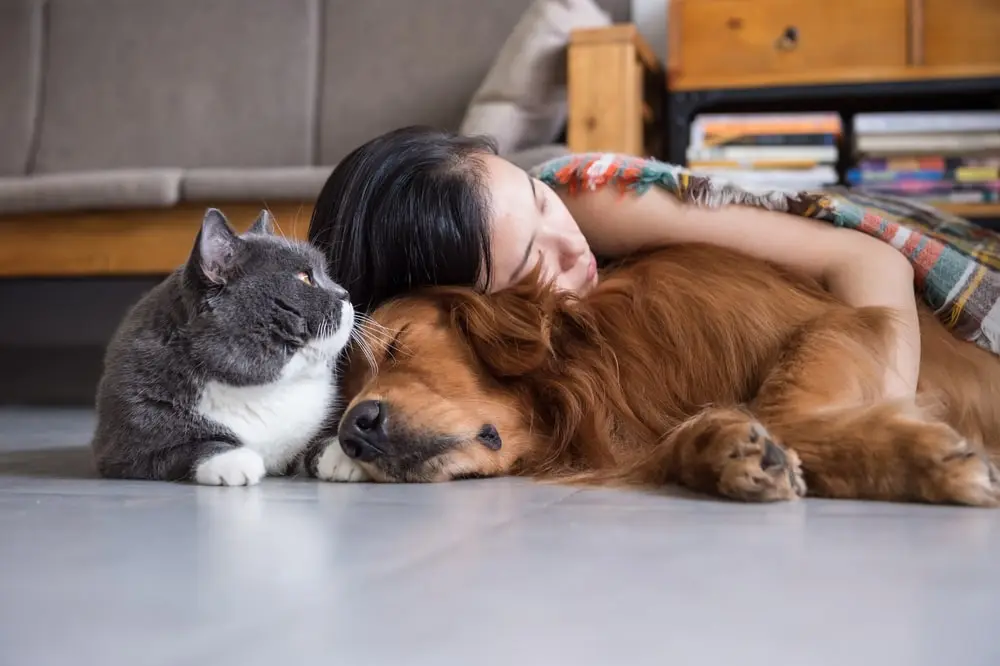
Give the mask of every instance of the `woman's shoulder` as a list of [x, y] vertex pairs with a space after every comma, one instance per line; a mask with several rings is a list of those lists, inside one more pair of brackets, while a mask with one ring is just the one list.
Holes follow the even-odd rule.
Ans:
[[691, 175], [685, 168], [650, 158], [646, 158], [617, 153], [590, 152], [569, 154], [549, 159], [534, 166], [529, 173], [554, 189], [572, 192], [594, 190], [610, 186], [620, 191], [632, 190], [642, 192], [655, 185], [673, 191], [679, 190], [682, 182]]

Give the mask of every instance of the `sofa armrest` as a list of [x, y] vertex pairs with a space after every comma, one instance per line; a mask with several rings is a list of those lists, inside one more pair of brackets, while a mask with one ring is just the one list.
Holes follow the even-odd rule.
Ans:
[[665, 153], [663, 125], [666, 80], [663, 67], [634, 24], [617, 24], [613, 26], [575, 30], [572, 34], [568, 50], [567, 67], [569, 117], [567, 131], [567, 142], [571, 152], [617, 152], [642, 156], [662, 157]]

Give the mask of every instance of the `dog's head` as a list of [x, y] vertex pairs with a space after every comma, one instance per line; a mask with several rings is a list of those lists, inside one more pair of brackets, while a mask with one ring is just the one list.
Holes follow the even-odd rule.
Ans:
[[339, 441], [346, 454], [362, 464], [375, 480], [390, 482], [418, 482], [505, 475], [515, 472], [521, 459], [546, 443], [552, 431], [539, 421], [539, 411], [533, 400], [539, 374], [553, 359], [551, 328], [554, 312], [563, 299], [551, 291], [528, 283], [486, 297], [465, 289], [437, 289], [391, 302], [373, 313], [373, 323], [367, 325], [366, 344], [356, 345], [349, 356], [343, 383], [344, 396], [348, 401], [339, 426]]

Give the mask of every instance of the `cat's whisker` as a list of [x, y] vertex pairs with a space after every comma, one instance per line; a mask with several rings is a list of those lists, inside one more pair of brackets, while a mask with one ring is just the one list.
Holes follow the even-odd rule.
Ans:
[[381, 335], [388, 336], [392, 335], [392, 332], [386, 327], [364, 314], [357, 314], [356, 319], [359, 325], [363, 326], [368, 330]]
[[381, 324], [370, 315], [363, 312], [358, 313], [359, 318], [372, 325], [383, 329], [387, 331], [389, 329]]
[[321, 329], [322, 333], [322, 337], [326, 338], [332, 336], [335, 332], [336, 328], [335, 323], [331, 320], [325, 320], [322, 324]]
[[352, 340], [357, 340], [360, 344], [364, 344], [371, 347], [372, 342], [369, 338], [371, 337], [361, 324], [357, 324], [352, 331]]
[[365, 328], [371, 335], [376, 336], [383, 340], [387, 341], [391, 340], [394, 335], [392, 331], [369, 316], [363, 313], [358, 315], [359, 324]]
[[390, 332], [383, 329], [375, 329], [371, 328], [366, 324], [360, 324], [361, 327], [372, 341], [387, 345], [391, 343], [395, 335]]
[[373, 351], [370, 345], [362, 338], [357, 338], [358, 346], [369, 365], [373, 370], [377, 367], [376, 359]]
[[266, 201], [262, 201], [264, 208], [270, 216], [275, 230], [279, 238], [284, 238], [284, 232], [281, 227], [277, 219], [272, 210]]
[[372, 355], [372, 348], [370, 342], [366, 339], [365, 332], [357, 321], [351, 331], [349, 338], [349, 344], [357, 346], [368, 359], [371, 353]]
[[365, 344], [373, 349], [377, 347], [382, 348], [388, 348], [391, 343], [391, 341], [365, 334], [364, 332], [361, 332], [359, 337], [363, 339]]
[[392, 336], [388, 333], [384, 331], [369, 328], [367, 324], [363, 323], [358, 323], [358, 329], [374, 342], [380, 342], [384, 344], [388, 344], [392, 340]]
[[303, 208], [303, 204], [300, 204], [297, 209], [293, 217], [292, 224], [292, 233], [293, 237], [298, 238], [296, 234], [299, 218], [302, 212]]
[[369, 322], [359, 321], [357, 326], [362, 330], [363, 330], [370, 336], [375, 339], [387, 342], [392, 339], [393, 335], [391, 332], [385, 329], [372, 326]]

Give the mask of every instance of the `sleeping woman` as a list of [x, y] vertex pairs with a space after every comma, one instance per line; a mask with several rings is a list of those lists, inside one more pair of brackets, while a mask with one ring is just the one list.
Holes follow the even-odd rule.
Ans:
[[[527, 172], [499, 156], [489, 139], [462, 136], [430, 128], [410, 127], [386, 133], [357, 148], [336, 166], [319, 195], [309, 229], [309, 239], [326, 253], [334, 280], [348, 289], [356, 309], [368, 313], [387, 300], [420, 287], [440, 285], [469, 286], [489, 292], [503, 289], [534, 269], [561, 288], [583, 295], [598, 282], [598, 259], [611, 259], [642, 249], [677, 243], [700, 242], [734, 249], [813, 277], [850, 306], [886, 306], [896, 311], [892, 363], [886, 368], [884, 382], [887, 396], [912, 396], [916, 389], [920, 352], [913, 264], [897, 248], [872, 234], [810, 217], [795, 207], [822, 210], [794, 199], [789, 206], [767, 197], [715, 198], [714, 205], [699, 205], [706, 193], [675, 168], [653, 162], [600, 163], [601, 158], [572, 157]], [[653, 173], [657, 186], [641, 187], [644, 173]]]

